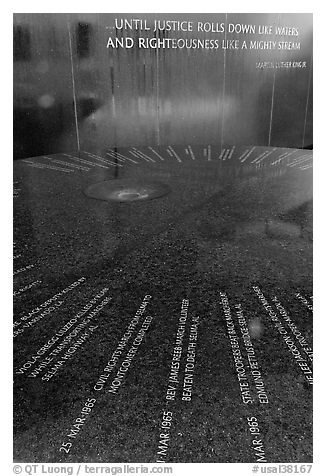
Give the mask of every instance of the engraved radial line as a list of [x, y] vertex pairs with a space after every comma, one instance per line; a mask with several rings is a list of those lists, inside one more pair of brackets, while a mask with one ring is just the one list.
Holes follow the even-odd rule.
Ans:
[[47, 156], [43, 156], [41, 157], [49, 160], [54, 163], [56, 163], [62, 165], [66, 165], [80, 170], [89, 171], [90, 169], [85, 167], [74, 164], [60, 160], [51, 158]]
[[[123, 165], [116, 163], [114, 163], [95, 154], [90, 153], [86, 151], [83, 152], [96, 160], [109, 164], [113, 166], [118, 166], [122, 167]], [[98, 166], [99, 166], [99, 164], [95, 164]]]
[[95, 167], [97, 165], [93, 163], [83, 159], [78, 158], [68, 154], [63, 153], [62, 155], [72, 158], [72, 159], [77, 161], [81, 163], [86, 163], [84, 164], [90, 165]]
[[68, 29], [69, 43], [70, 59], [71, 65], [72, 85], [73, 90], [74, 108], [75, 121], [76, 133], [78, 152], [80, 150], [79, 129], [78, 128], [77, 107], [76, 100], [76, 92], [75, 88], [74, 71], [73, 61], [72, 50], [72, 44], [70, 28], [70, 24], [69, 19], [67, 23]]
[[170, 150], [175, 158], [176, 158], [178, 162], [182, 162], [179, 156], [178, 155], [171, 146], [169, 146]]
[[188, 145], [188, 149], [190, 153], [192, 160], [195, 160], [195, 156], [192, 149], [191, 145]]
[[[123, 163], [125, 163], [125, 159], [123, 159], [117, 156], [112, 156], [106, 153], [106, 155], [108, 155], [114, 159], [118, 161], [119, 160]], [[117, 165], [119, 164], [115, 164], [113, 165]]]
[[161, 155], [157, 153], [153, 148], [149, 146], [148, 149], [149, 147], [149, 151], [150, 150], [158, 157], [163, 161], [164, 161], [163, 157], [159, 156]]

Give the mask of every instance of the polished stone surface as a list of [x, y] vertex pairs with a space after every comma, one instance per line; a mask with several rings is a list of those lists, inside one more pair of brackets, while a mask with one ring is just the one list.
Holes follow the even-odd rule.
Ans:
[[[14, 461], [36, 462], [312, 462], [312, 151], [257, 147], [229, 147], [173, 145], [60, 154], [15, 161], [14, 171]], [[91, 198], [83, 192], [101, 181], [114, 184], [119, 180], [135, 183], [162, 183], [170, 192], [153, 200], [108, 201]]]

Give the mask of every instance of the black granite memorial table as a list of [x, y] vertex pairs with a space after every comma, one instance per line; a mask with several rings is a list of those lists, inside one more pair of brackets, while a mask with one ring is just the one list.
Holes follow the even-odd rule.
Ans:
[[215, 145], [175, 145], [71, 152], [15, 161], [14, 170], [14, 460], [18, 462], [207, 462], [312, 462], [312, 152], [305, 150], [231, 145], [221, 150]]

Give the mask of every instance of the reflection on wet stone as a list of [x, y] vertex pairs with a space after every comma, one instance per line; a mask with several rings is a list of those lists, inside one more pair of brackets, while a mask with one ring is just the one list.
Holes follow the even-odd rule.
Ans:
[[[33, 461], [62, 462], [140, 461], [161, 463], [176, 462], [226, 462], [311, 461], [312, 319], [312, 151], [227, 145], [224, 152], [213, 144], [173, 145], [164, 146], [108, 148], [94, 152], [83, 151], [36, 157], [15, 162], [14, 332], [15, 354], [15, 454], [17, 458]], [[295, 435], [295, 439], [283, 439], [288, 435]]]
[[169, 193], [169, 188], [167, 185], [157, 182], [146, 182], [142, 183], [141, 181], [119, 179], [112, 181], [102, 182], [90, 185], [85, 191], [86, 195], [92, 198], [95, 198], [100, 200], [121, 202], [140, 201], [149, 200], [161, 197]]

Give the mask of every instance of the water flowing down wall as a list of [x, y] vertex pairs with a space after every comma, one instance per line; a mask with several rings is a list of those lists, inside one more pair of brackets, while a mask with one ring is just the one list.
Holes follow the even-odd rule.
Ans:
[[222, 148], [226, 144], [248, 144], [293, 147], [311, 147], [312, 141], [312, 14], [246, 14], [242, 13], [186, 14], [50, 14], [14, 14], [14, 157], [19, 158], [79, 149], [95, 151], [107, 146], [186, 144], [214, 144]]

